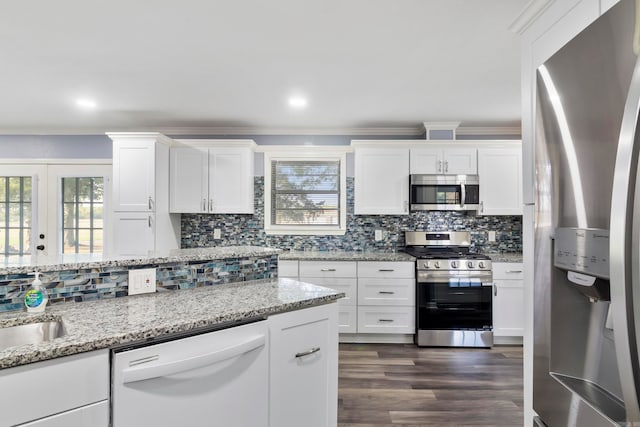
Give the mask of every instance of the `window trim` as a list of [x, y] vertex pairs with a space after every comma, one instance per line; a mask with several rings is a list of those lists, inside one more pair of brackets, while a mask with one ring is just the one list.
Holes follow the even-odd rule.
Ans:
[[[333, 151], [327, 150], [317, 151], [309, 150], [307, 146], [299, 150], [292, 147], [288, 150], [281, 150], [264, 153], [264, 230], [267, 235], [344, 235], [346, 231], [347, 208], [346, 203], [346, 152], [343, 150], [337, 150]], [[339, 225], [275, 225], [271, 224], [272, 179], [271, 170], [271, 163], [273, 160], [296, 161], [306, 161], [310, 160], [319, 161], [339, 161], [340, 174]]]

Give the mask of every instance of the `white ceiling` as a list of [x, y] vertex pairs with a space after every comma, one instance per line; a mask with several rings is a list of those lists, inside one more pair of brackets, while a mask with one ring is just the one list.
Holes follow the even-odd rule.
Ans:
[[[519, 38], [507, 28], [524, 6], [527, 0], [114, 0], [106, 1], [68, 0], [49, 1], [23, 0], [0, 2], [0, 133], [92, 133], [152, 130], [168, 133], [214, 133], [238, 127], [253, 132], [347, 133], [358, 128], [416, 129], [425, 121], [462, 121], [462, 126], [520, 126], [520, 93]], [[309, 104], [303, 111], [292, 111], [286, 101], [293, 93], [307, 96]], [[77, 97], [93, 98], [99, 106], [93, 111], [83, 111], [74, 106]]]

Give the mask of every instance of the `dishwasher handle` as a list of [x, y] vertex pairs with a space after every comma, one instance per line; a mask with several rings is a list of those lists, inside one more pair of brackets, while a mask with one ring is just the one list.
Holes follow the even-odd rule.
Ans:
[[217, 351], [180, 360], [145, 367], [139, 365], [122, 370], [122, 380], [123, 384], [147, 380], [155, 378], [173, 375], [214, 364], [242, 355], [265, 345], [266, 341], [266, 335], [262, 334], [253, 337], [243, 342]]

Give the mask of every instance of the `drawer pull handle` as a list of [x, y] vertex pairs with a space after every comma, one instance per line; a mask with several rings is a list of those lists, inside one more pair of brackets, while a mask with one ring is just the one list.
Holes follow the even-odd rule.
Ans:
[[524, 271], [522, 270], [508, 270], [504, 272], [508, 274], [522, 273]]
[[323, 268], [325, 269], [321, 269], [321, 271], [326, 272], [334, 272], [337, 270], [333, 268]]
[[382, 272], [392, 272], [395, 270], [393, 269], [380, 269], [377, 271]]
[[391, 319], [379, 319], [379, 322], [392, 322], [395, 320]]
[[392, 295], [396, 292], [390, 291], [379, 291], [379, 294], [385, 294]]
[[295, 357], [298, 358], [304, 357], [315, 353], [319, 351], [320, 351], [320, 347], [314, 347], [309, 350], [297, 353], [296, 353]]

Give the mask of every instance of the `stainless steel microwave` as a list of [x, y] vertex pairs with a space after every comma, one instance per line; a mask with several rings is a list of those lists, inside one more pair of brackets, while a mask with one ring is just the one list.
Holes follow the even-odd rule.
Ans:
[[477, 175], [440, 175], [412, 174], [410, 177], [410, 208], [412, 211], [435, 210], [454, 210], [458, 211], [479, 209], [479, 180]]

